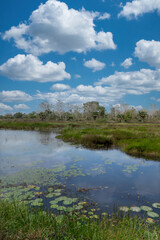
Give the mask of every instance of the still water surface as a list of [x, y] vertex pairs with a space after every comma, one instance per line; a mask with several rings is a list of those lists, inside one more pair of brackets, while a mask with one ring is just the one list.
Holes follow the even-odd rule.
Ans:
[[[134, 158], [118, 150], [89, 150], [66, 143], [56, 138], [56, 133], [52, 132], [21, 131], [7, 130], [0, 130], [0, 174], [1, 184], [6, 187], [11, 185], [24, 184], [34, 184], [41, 187], [40, 190], [45, 192], [47, 187], [56, 185], [65, 188], [65, 194], [69, 197], [76, 197], [83, 201], [90, 202], [102, 211], [107, 211], [112, 212], [114, 208], [121, 206], [135, 206], [139, 207], [143, 205], [152, 207], [152, 203], [160, 202], [160, 162], [156, 161], [151, 161], [139, 158]], [[43, 198], [46, 206], [49, 207], [49, 202], [53, 199], [46, 200], [44, 192]], [[37, 181], [35, 171], [40, 171]], [[156, 213], [160, 214], [160, 209], [153, 209]], [[58, 168], [53, 175], [49, 169], [53, 170]], [[28, 177], [29, 173], [33, 173], [34, 177]]]

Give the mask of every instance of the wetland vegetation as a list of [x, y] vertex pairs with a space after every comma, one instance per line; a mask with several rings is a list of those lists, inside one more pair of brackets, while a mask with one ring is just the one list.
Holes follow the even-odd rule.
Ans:
[[75, 144], [80, 144], [84, 147], [88, 148], [97, 149], [118, 148], [127, 153], [134, 156], [144, 157], [147, 159], [151, 159], [160, 160], [160, 123], [118, 123], [92, 122], [88, 121], [80, 122], [41, 122], [29, 121], [25, 122], [21, 121], [0, 121], [0, 129], [10, 129], [33, 130], [47, 130], [58, 129], [59, 134], [58, 138], [60, 138], [66, 141], [71, 142]]
[[[159, 162], [160, 158], [160, 123], [156, 120], [149, 124], [149, 115], [141, 114], [140, 120], [132, 121], [123, 116], [123, 121], [117, 122], [118, 115], [108, 117], [104, 116], [104, 109], [98, 106], [98, 113], [92, 112], [83, 118], [76, 114], [67, 120], [65, 114], [57, 114], [58, 118], [53, 120], [50, 112], [45, 112], [38, 117], [25, 118], [17, 114], [16, 117], [2, 117], [0, 121], [0, 154], [0, 239], [62, 239], [67, 240], [88, 239], [153, 239], [158, 240], [160, 236], [160, 192], [159, 188], [160, 176]], [[141, 113], [136, 113], [134, 120], [139, 117]]]

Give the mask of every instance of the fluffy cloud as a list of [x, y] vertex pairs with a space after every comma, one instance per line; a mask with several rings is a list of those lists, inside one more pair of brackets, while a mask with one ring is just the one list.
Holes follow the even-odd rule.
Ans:
[[94, 19], [100, 16], [100, 13], [89, 12], [84, 9], [78, 11], [74, 9], [69, 9], [67, 5], [63, 2], [55, 0], [49, 0], [44, 4], [40, 5], [37, 10], [33, 11], [29, 19], [28, 23], [22, 23], [17, 26], [14, 26], [3, 34], [3, 39], [6, 40], [13, 38], [15, 42], [17, 48], [22, 49], [27, 53], [31, 53], [35, 55], [39, 55], [44, 53], [55, 52], [64, 53], [69, 51], [82, 52], [86, 52], [87, 50], [94, 49], [100, 50], [105, 49], [115, 49], [116, 47], [113, 41], [113, 36], [111, 32], [96, 32], [94, 28], [95, 26]]
[[2, 103], [0, 103], [0, 112], [11, 111], [13, 110], [13, 108], [9, 106]]
[[18, 110], [21, 109], [27, 110], [31, 108], [25, 104], [17, 104], [19, 105], [14, 105], [14, 109]]
[[140, 71], [126, 72], [114, 72], [116, 73], [106, 78], [102, 78], [99, 82], [95, 83], [98, 85], [110, 85], [111, 87], [119, 89], [119, 91], [123, 91], [122, 90], [126, 93], [124, 94], [141, 94], [148, 93], [153, 90], [160, 91], [160, 70], [141, 69]]
[[[140, 71], [124, 72], [114, 72], [116, 73], [107, 77], [103, 78], [93, 86], [91, 85], [85, 86], [87, 85], [80, 85], [75, 88], [70, 88], [69, 90], [56, 92], [52, 93], [45, 93], [37, 92], [35, 98], [46, 100], [53, 104], [55, 104], [57, 100], [61, 99], [64, 103], [81, 104], [90, 101], [97, 101], [101, 104], [105, 106], [111, 105], [115, 103], [121, 99], [126, 95], [130, 94], [135, 95], [140, 95], [148, 93], [155, 90], [160, 92], [160, 69], [155, 70], [145, 69], [141, 69]], [[136, 107], [137, 110], [141, 109], [141, 107]]]
[[105, 63], [99, 61], [93, 58], [91, 60], [87, 61], [84, 62], [84, 66], [88, 68], [92, 69], [93, 72], [99, 71], [103, 69], [104, 69], [105, 65], [106, 67]]
[[51, 90], [56, 91], [61, 91], [70, 89], [70, 86], [65, 84], [54, 84], [53, 86], [52, 84]]
[[51, 103], [54, 104], [56, 104], [57, 100], [61, 99], [64, 103], [79, 104], [81, 104], [90, 101], [97, 101], [103, 105], [106, 106], [120, 100], [125, 94], [117, 89], [110, 87], [95, 86], [95, 87], [90, 85], [86, 86], [84, 85], [80, 85], [76, 87], [77, 88], [66, 90], [68, 91], [62, 91], [51, 93], [52, 92], [46, 93], [41, 93], [39, 90], [37, 93], [35, 97], [35, 98], [43, 100], [43, 101], [46, 100]]
[[150, 66], [153, 66], [157, 68], [160, 68], [160, 41], [156, 41], [152, 40], [152, 41], [141, 40], [136, 43], [135, 54], [135, 56], [139, 58], [140, 62], [141, 61], [147, 62]]
[[127, 69], [131, 66], [132, 66], [133, 62], [132, 64], [132, 58], [127, 58], [122, 64], [121, 62], [121, 66], [122, 66]]
[[110, 19], [111, 15], [109, 13], [105, 13], [101, 15], [97, 18], [100, 20], [103, 20]]
[[5, 76], [9, 78], [14, 80], [25, 81], [49, 82], [60, 81], [65, 79], [70, 79], [70, 74], [68, 74], [65, 70], [65, 65], [62, 61], [57, 64], [50, 61], [43, 65], [43, 62], [41, 61], [36, 57], [30, 54], [31, 55], [22, 55], [20, 54], [10, 59], [7, 62], [0, 66], [0, 73]]
[[160, 0], [134, 0], [131, 2], [127, 2], [123, 8], [119, 15], [119, 17], [125, 17], [129, 19], [136, 18], [139, 16], [149, 12], [158, 11], [159, 14], [160, 12]]
[[18, 101], [22, 102], [25, 101], [29, 101], [33, 100], [33, 97], [32, 97], [28, 94], [22, 91], [16, 90], [12, 91], [4, 91], [0, 92], [0, 100], [4, 102], [11, 102]]

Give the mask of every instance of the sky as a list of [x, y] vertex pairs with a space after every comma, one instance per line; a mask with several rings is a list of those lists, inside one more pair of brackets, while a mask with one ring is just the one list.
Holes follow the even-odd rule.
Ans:
[[160, 0], [94, 0], [90, 1], [82, 0], [78, 1], [72, 0], [65, 0], [61, 1], [55, 0], [5, 0], [0, 3], [0, 108], [0, 114], [19, 112], [23, 112], [27, 113], [39, 110], [39, 106], [41, 102], [46, 101], [54, 105], [60, 100], [67, 104], [81, 104], [92, 101], [97, 101], [107, 109], [120, 103], [132, 105], [137, 109], [145, 108], [149, 109], [150, 105], [155, 104], [160, 109]]

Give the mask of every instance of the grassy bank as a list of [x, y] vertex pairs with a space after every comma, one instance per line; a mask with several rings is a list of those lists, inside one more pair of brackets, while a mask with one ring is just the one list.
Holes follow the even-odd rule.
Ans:
[[115, 123], [111, 124], [102, 122], [100, 123], [95, 121], [93, 122], [44, 122], [26, 121], [28, 122], [20, 121], [0, 121], [0, 129], [9, 129], [32, 130], [46, 130], [58, 128], [62, 128], [61, 129], [59, 137], [65, 141], [71, 142], [75, 144], [80, 144], [87, 148], [100, 149], [105, 149], [109, 147], [115, 147], [120, 149], [128, 154], [140, 157], [144, 157], [150, 159], [160, 160], [160, 124], [146, 123], [133, 124], [133, 123], [128, 124], [126, 123], [121, 124]]
[[62, 130], [59, 138], [61, 138], [65, 141], [72, 142], [76, 144], [80, 144], [85, 147], [98, 149], [97, 148], [104, 149], [102, 148], [114, 147], [119, 148], [128, 154], [140, 157], [150, 158], [160, 160], [160, 124], [105, 124], [101, 123], [101, 124], [94, 125], [86, 127], [85, 126], [77, 128], [67, 128]]
[[149, 224], [144, 220], [137, 218], [132, 218], [128, 216], [122, 217], [115, 215], [111, 218], [107, 216], [97, 219], [87, 219], [82, 215], [78, 215], [74, 214], [70, 215], [59, 215], [57, 216], [50, 213], [47, 213], [41, 210], [38, 211], [34, 210], [29, 210], [29, 208], [21, 203], [13, 203], [5, 201], [0, 201], [0, 239], [6, 240], [29, 239], [29, 240], [36, 239], [50, 240], [54, 239], [59, 240], [114, 240], [142, 240], [140, 239], [156, 240], [160, 239], [160, 226], [157, 224]]
[[69, 126], [73, 127], [74, 126], [79, 126], [78, 124], [65, 122], [48, 122], [38, 121], [40, 122], [34, 121], [24, 121], [18, 120], [20, 121], [16, 121], [12, 120], [14, 121], [0, 121], [0, 129], [5, 129], [22, 130], [49, 130], [57, 128], [61, 128]]

